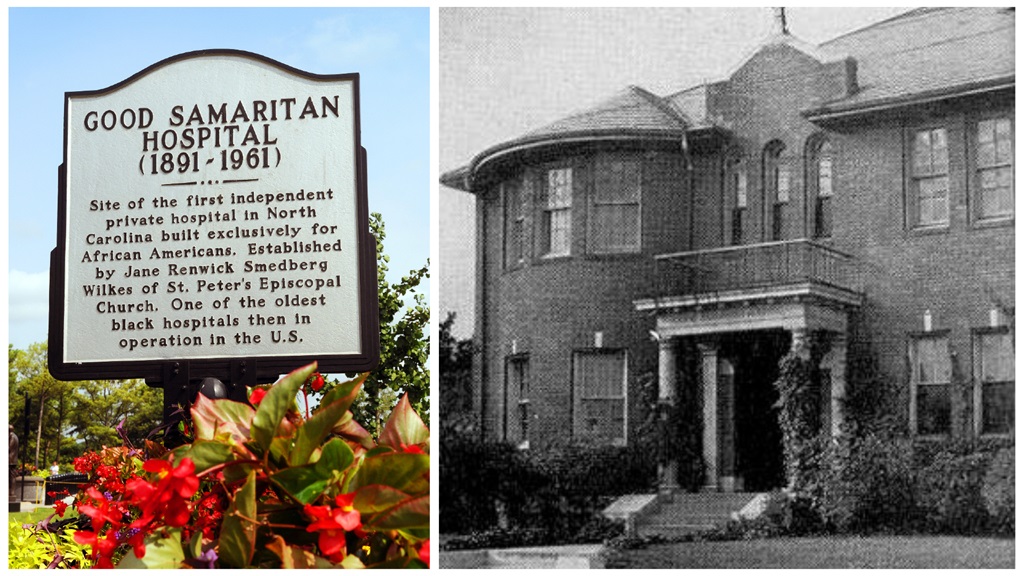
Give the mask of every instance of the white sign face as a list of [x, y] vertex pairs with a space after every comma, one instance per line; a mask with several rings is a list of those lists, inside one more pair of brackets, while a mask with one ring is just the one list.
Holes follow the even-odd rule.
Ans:
[[63, 362], [70, 363], [274, 356], [317, 356], [361, 353], [359, 257], [367, 223], [359, 218], [357, 171], [359, 149], [357, 76], [313, 77], [240, 53], [223, 52], [170, 60], [107, 91], [67, 94], [65, 124], [66, 215], [64, 232]]

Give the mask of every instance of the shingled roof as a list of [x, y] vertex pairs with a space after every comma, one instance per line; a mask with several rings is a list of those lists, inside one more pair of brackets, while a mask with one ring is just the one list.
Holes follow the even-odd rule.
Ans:
[[500, 159], [506, 159], [511, 155], [569, 143], [582, 143], [602, 141], [655, 140], [680, 140], [689, 123], [682, 114], [661, 98], [637, 86], [629, 86], [619, 92], [595, 104], [542, 127], [532, 130], [517, 138], [491, 147], [477, 155], [469, 165], [443, 174], [441, 180], [445, 185], [468, 190], [471, 186], [467, 179], [473, 179], [486, 165]]
[[859, 113], [883, 107], [917, 102], [922, 99], [954, 96], [975, 91], [1013, 86], [1015, 77], [1014, 30], [1015, 21], [1014, 10], [1005, 8], [920, 8], [842, 36], [825, 43], [820, 47], [833, 51], [844, 52], [856, 59], [859, 90], [851, 96], [831, 102], [809, 113], [812, 118]]

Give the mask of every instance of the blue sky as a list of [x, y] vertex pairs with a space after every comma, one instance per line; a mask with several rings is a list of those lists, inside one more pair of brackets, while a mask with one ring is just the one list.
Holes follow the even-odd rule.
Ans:
[[150, 8], [11, 8], [9, 12], [9, 157], [9, 338], [18, 349], [46, 339], [47, 297], [49, 254], [56, 244], [57, 169], [62, 160], [64, 92], [106, 88], [169, 56], [198, 49], [229, 48], [255, 52], [302, 70], [319, 74], [360, 73], [362, 142], [368, 153], [369, 209], [383, 213], [387, 234], [384, 246], [391, 259], [389, 276], [393, 281], [426, 263], [430, 253], [430, 149], [430, 16], [427, 8], [366, 9]]

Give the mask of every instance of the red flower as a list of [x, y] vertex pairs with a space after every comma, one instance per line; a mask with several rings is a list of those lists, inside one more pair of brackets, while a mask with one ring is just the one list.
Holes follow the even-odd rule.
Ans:
[[258, 406], [266, 394], [267, 393], [266, 389], [260, 388], [255, 388], [251, 394], [249, 399], [251, 404], [254, 406]]
[[430, 561], [430, 540], [424, 540], [420, 547], [417, 551], [420, 559], [422, 561], [429, 567]]
[[62, 518], [64, 517], [64, 514], [68, 506], [63, 500], [58, 500], [54, 502], [54, 507], [57, 514]]
[[353, 507], [354, 493], [338, 495], [335, 500], [337, 507], [333, 509], [329, 506], [318, 506], [306, 505], [305, 510], [308, 515], [314, 518], [314, 522], [307, 527], [307, 532], [319, 532], [318, 544], [321, 552], [330, 559], [336, 562], [344, 558], [345, 533], [359, 529], [361, 525], [360, 512]]
[[423, 454], [425, 453], [420, 446], [415, 444], [411, 445], [407, 445], [403, 443], [401, 447], [404, 453]]
[[311, 386], [313, 391], [318, 391], [322, 389], [324, 385], [324, 380], [323, 376], [319, 373], [315, 373], [312, 378], [311, 382]]
[[134, 528], [141, 528], [155, 521], [162, 520], [167, 526], [178, 527], [188, 524], [190, 514], [189, 500], [199, 487], [199, 478], [194, 474], [195, 466], [191, 459], [184, 457], [176, 468], [168, 460], [148, 460], [142, 465], [145, 471], [158, 474], [157, 482], [153, 484], [141, 478], [134, 478], [128, 481], [126, 488], [129, 494], [129, 502], [139, 507], [143, 514], [130, 525]]

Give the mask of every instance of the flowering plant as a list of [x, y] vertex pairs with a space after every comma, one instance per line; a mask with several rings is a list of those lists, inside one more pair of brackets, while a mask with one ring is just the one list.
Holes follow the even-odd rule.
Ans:
[[429, 432], [404, 397], [395, 408], [376, 443], [354, 419], [349, 409], [365, 376], [340, 384], [326, 394], [312, 413], [300, 411], [296, 398], [301, 387], [321, 388], [323, 380], [313, 363], [286, 376], [271, 386], [254, 388], [249, 404], [223, 399], [212, 400], [200, 395], [191, 409], [191, 442], [170, 450], [149, 441], [143, 451], [129, 448], [108, 449], [76, 459], [76, 470], [90, 474], [90, 482], [76, 498], [75, 506], [91, 523], [74, 534], [76, 542], [89, 545], [95, 567], [156, 568], [197, 567], [207, 568], [420, 567], [429, 564]]

